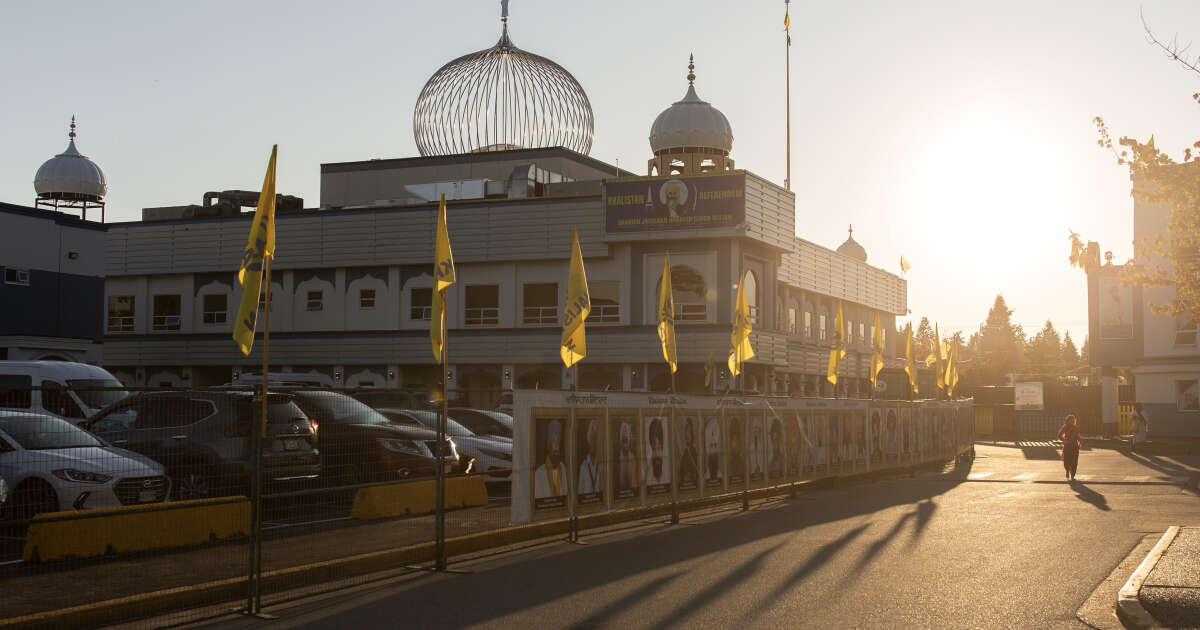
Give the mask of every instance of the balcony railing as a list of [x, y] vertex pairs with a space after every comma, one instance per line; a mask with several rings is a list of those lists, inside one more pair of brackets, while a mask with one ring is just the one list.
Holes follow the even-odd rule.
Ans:
[[676, 302], [674, 317], [675, 321], [707, 321], [707, 303], [703, 302]]
[[619, 323], [620, 319], [620, 309], [618, 304], [597, 304], [593, 303], [591, 312], [588, 319], [589, 322], [613, 323]]
[[464, 309], [464, 326], [493, 326], [498, 325], [498, 307], [468, 307]]
[[552, 325], [558, 323], [558, 310], [555, 305], [550, 307], [525, 307], [523, 310], [523, 322], [526, 324], [539, 325]]
[[107, 324], [108, 332], [134, 332], [135, 328], [135, 320], [134, 316], [109, 316]]
[[429, 321], [432, 317], [432, 306], [414, 306], [410, 308], [410, 319], [416, 321]]
[[181, 324], [181, 319], [179, 315], [154, 315], [152, 318], [152, 330], [159, 331], [175, 331], [180, 330]]

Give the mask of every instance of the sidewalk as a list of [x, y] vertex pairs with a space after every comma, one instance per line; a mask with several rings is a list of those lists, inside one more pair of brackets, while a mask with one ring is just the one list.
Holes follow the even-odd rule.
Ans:
[[[1148, 454], [1167, 455], [1195, 455], [1200, 454], [1200, 440], [1193, 438], [1179, 438], [1161, 437], [1150, 439], [1146, 442], [1138, 446], [1135, 452]], [[1123, 435], [1114, 438], [1092, 437], [1083, 437], [1082, 441], [1085, 447], [1092, 448], [1101, 448], [1117, 450], [1128, 450], [1132, 436], [1128, 435]]]
[[1200, 627], [1200, 527], [1182, 527], [1140, 587], [1139, 596], [1141, 604], [1160, 626], [1172, 627]]

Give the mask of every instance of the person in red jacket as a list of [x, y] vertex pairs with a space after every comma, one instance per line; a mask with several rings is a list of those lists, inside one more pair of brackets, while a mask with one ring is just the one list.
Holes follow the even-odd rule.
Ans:
[[1076, 418], [1073, 414], [1066, 416], [1064, 423], [1057, 432], [1057, 436], [1063, 443], [1062, 457], [1067, 478], [1071, 481], [1075, 479], [1081, 445], [1080, 435]]

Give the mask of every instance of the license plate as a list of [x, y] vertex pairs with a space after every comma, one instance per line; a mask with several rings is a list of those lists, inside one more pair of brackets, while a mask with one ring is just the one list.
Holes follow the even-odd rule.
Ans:
[[302, 441], [298, 439], [283, 439], [284, 450], [289, 451], [300, 450]]
[[153, 502], [157, 500], [157, 495], [156, 491], [152, 490], [144, 490], [139, 492], [138, 497], [138, 502], [141, 503]]

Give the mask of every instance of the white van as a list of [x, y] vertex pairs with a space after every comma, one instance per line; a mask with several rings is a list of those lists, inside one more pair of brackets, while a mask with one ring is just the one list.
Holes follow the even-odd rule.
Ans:
[[0, 361], [0, 408], [52, 413], [77, 425], [106, 406], [127, 396], [124, 386], [111, 374], [98, 366], [81, 363], [53, 361]]

